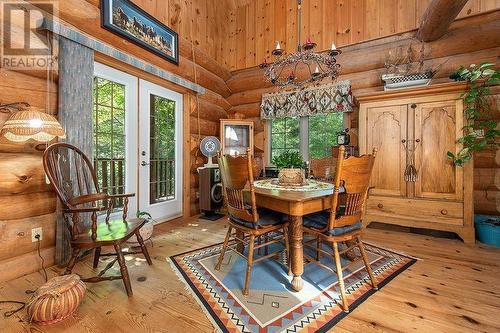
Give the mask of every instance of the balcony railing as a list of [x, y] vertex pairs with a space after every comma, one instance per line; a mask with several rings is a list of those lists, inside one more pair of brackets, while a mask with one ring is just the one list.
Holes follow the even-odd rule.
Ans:
[[[171, 159], [154, 159], [150, 161], [150, 204], [171, 200], [175, 198], [175, 160]], [[98, 176], [98, 180], [101, 191], [111, 194], [123, 194], [125, 191], [125, 159], [110, 159], [100, 158], [94, 160], [94, 167]], [[120, 199], [115, 202], [114, 208], [119, 208], [123, 206], [123, 200]]]

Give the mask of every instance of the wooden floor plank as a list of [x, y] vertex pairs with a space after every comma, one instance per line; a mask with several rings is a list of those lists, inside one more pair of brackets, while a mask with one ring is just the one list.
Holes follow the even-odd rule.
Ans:
[[[364, 302], [336, 325], [332, 331], [345, 333], [362, 332], [372, 333], [389, 332], [500, 332], [500, 316], [495, 315], [500, 309], [500, 249], [481, 245], [469, 246], [458, 240], [438, 238], [381, 229], [368, 228], [364, 239], [369, 243], [419, 258], [418, 262]], [[168, 256], [221, 242], [227, 230], [222, 219], [215, 222], [193, 218], [188, 220], [180, 219], [155, 226], [154, 240], [148, 244], [154, 264], [151, 268], [144, 261], [131, 256], [127, 258], [134, 294], [133, 298], [127, 298], [121, 280], [89, 285], [86, 297], [75, 315], [61, 323], [52, 326], [44, 327], [29, 325], [24, 311], [12, 317], [0, 320], [0, 332], [165, 332], [213, 332], [214, 328], [198, 304], [173, 271], [167, 261]], [[40, 271], [26, 276], [0, 284], [0, 300], [26, 300], [29, 296], [26, 291], [35, 289], [45, 281]], [[77, 264], [75, 271], [85, 276], [93, 273], [90, 257]], [[49, 276], [55, 276], [60, 270], [54, 267], [48, 269]], [[1, 313], [11, 308], [0, 304]]]

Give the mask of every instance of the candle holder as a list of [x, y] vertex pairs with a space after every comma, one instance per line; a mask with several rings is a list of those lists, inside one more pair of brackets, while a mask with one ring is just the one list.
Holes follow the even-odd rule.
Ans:
[[276, 56], [280, 56], [283, 55], [284, 51], [283, 49], [279, 48], [280, 49], [275, 49], [272, 51], [272, 55]]
[[310, 50], [314, 49], [317, 45], [317, 44], [311, 41], [309, 41], [304, 44], [303, 44], [302, 48], [307, 51]]
[[332, 57], [333, 57], [337, 56], [343, 52], [339, 49], [334, 49], [332, 50], [331, 50], [327, 53]]

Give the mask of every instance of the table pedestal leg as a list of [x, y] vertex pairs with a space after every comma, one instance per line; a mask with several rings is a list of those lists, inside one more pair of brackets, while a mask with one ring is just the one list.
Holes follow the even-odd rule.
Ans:
[[300, 291], [303, 287], [303, 281], [301, 277], [303, 273], [303, 244], [302, 217], [298, 216], [291, 216], [290, 219], [289, 229], [290, 247], [290, 264], [291, 272], [293, 275], [292, 282], [292, 288], [296, 291]]

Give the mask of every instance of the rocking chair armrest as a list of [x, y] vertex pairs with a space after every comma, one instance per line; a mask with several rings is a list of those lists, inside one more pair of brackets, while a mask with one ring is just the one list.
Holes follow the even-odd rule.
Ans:
[[73, 206], [77, 206], [82, 204], [104, 200], [108, 197], [106, 193], [91, 193], [93, 194], [89, 194], [76, 197], [73, 198], [68, 201], [69, 205]]
[[123, 198], [134, 197], [135, 195], [135, 193], [128, 193], [124, 194], [113, 194], [109, 195], [108, 193], [107, 198], [110, 199]]
[[104, 206], [100, 205], [102, 206], [89, 207], [77, 208], [67, 208], [65, 211], [65, 213], [85, 213], [94, 212], [107, 211], [108, 209], [108, 207]]

